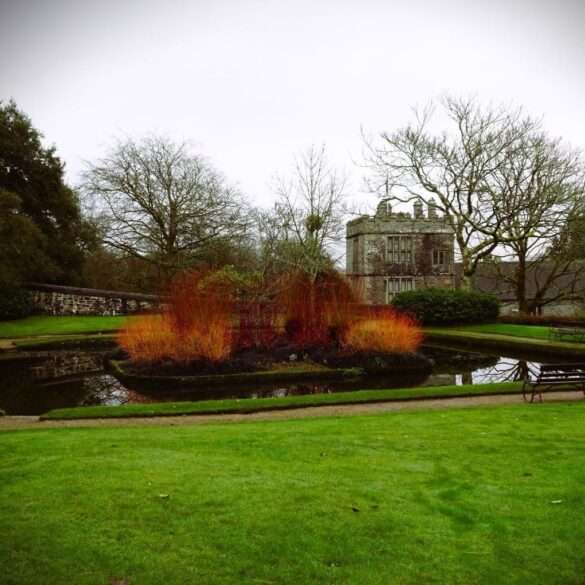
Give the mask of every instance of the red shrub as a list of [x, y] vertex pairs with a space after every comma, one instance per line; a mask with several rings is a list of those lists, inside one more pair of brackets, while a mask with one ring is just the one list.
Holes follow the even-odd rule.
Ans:
[[282, 279], [276, 302], [259, 301], [257, 296], [239, 303], [236, 312], [233, 293], [229, 281], [215, 277], [214, 273], [189, 271], [176, 278], [170, 287], [168, 308], [162, 315], [146, 316], [133, 320], [119, 336], [119, 343], [135, 361], [152, 363], [169, 358], [179, 363], [187, 363], [196, 360], [220, 361], [228, 358], [234, 350], [254, 348], [269, 349], [285, 334], [294, 343], [305, 347], [341, 344], [359, 350], [371, 350], [385, 352], [413, 352], [421, 342], [422, 333], [413, 320], [388, 308], [365, 307], [359, 304], [349, 283], [335, 271], [324, 272], [313, 278], [302, 272], [293, 273]]
[[282, 280], [278, 304], [284, 316], [286, 332], [293, 341], [301, 345], [307, 345], [328, 344], [337, 338], [341, 338], [352, 320], [356, 298], [348, 282], [338, 273], [333, 271], [319, 273], [315, 279], [303, 272], [297, 272], [289, 275]]

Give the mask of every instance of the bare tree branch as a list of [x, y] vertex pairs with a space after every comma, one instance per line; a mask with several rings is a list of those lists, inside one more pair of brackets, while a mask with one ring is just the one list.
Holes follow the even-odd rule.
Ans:
[[265, 253], [270, 250], [272, 254], [272, 260], [286, 266], [305, 270], [314, 276], [320, 271], [333, 265], [333, 246], [340, 241], [344, 234], [345, 194], [346, 181], [345, 176], [329, 166], [325, 146], [318, 148], [313, 146], [296, 158], [291, 176], [276, 176], [274, 189], [277, 196], [277, 201], [272, 212], [264, 215], [263, 220], [264, 234], [262, 238]]
[[414, 123], [392, 134], [382, 133], [377, 141], [366, 141], [366, 164], [372, 170], [374, 179], [373, 188], [379, 190], [382, 184], [389, 190], [392, 198], [402, 202], [415, 200], [432, 201], [453, 228], [463, 267], [463, 284], [467, 289], [480, 261], [490, 256], [499, 245], [506, 243], [511, 236], [501, 231], [502, 215], [495, 212], [493, 176], [522, 143], [523, 139], [538, 128], [538, 122], [522, 116], [521, 111], [510, 111], [503, 108], [481, 108], [475, 101], [445, 97], [442, 101], [442, 110], [450, 124], [450, 132], [431, 134], [430, 126], [435, 110], [431, 106], [417, 113]]
[[220, 238], [237, 238], [246, 233], [250, 224], [250, 216], [241, 196], [226, 184], [224, 179], [200, 156], [190, 154], [186, 144], [177, 144], [163, 137], [150, 137], [137, 142], [130, 140], [118, 142], [106, 157], [94, 164], [89, 164], [84, 174], [83, 190], [89, 196], [95, 198], [101, 211], [105, 228], [104, 242], [108, 245], [157, 265], [166, 277], [187, 266], [195, 260], [199, 252], [210, 242]]

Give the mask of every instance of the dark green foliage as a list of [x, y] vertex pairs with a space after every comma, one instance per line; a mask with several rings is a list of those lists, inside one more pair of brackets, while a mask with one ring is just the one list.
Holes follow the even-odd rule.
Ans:
[[46, 244], [46, 239], [40, 230], [30, 218], [22, 212], [22, 202], [20, 197], [13, 193], [3, 191], [0, 187], [0, 287], [13, 284], [30, 278], [32, 274], [44, 274], [51, 273], [54, 267], [51, 261], [42, 251]]
[[498, 322], [503, 323], [521, 325], [548, 326], [574, 327], [585, 328], [585, 318], [580, 315], [565, 316], [563, 315], [507, 315], [499, 317]]
[[0, 103], [0, 201], [2, 219], [0, 223], [0, 248], [4, 262], [11, 260], [13, 265], [9, 266], [12, 283], [21, 280], [41, 280], [74, 284], [78, 281], [83, 261], [84, 247], [90, 239], [91, 228], [82, 220], [77, 196], [64, 182], [62, 163], [55, 153], [54, 147], [44, 147], [41, 141], [42, 135], [33, 127], [29, 118], [19, 110], [14, 102]]
[[33, 309], [32, 301], [28, 292], [20, 289], [10, 287], [0, 288], [0, 320], [10, 320], [23, 318], [28, 316], [32, 313]]
[[497, 319], [499, 312], [499, 302], [496, 297], [488, 294], [456, 290], [431, 288], [427, 289], [401, 293], [395, 297], [393, 304], [396, 309], [414, 316], [423, 325], [443, 325], [455, 323], [471, 323], [490, 322]]

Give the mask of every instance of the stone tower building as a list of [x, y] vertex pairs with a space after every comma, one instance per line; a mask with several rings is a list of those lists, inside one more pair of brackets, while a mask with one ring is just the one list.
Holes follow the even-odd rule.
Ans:
[[346, 273], [366, 304], [387, 304], [399, 292], [431, 287], [454, 288], [455, 277], [454, 268], [454, 232], [443, 217], [438, 216], [437, 211], [432, 202], [428, 204], [426, 217], [421, 201], [414, 204], [412, 217], [409, 213], [393, 213], [388, 198], [379, 203], [375, 216], [363, 216], [346, 223]]

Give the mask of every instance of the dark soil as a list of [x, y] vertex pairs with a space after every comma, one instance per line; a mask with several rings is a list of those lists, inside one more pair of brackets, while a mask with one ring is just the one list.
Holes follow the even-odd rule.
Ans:
[[419, 353], [391, 353], [342, 350], [328, 351], [320, 350], [312, 353], [311, 358], [315, 361], [334, 368], [349, 368], [356, 367], [361, 368], [368, 374], [381, 374], [396, 371], [413, 371], [430, 373], [434, 364], [425, 356]]
[[187, 363], [178, 363], [171, 360], [166, 360], [152, 364], [142, 363], [134, 363], [132, 366], [132, 373], [137, 375], [176, 376], [219, 375], [265, 371], [271, 368], [273, 361], [269, 356], [247, 352], [242, 354], [237, 355], [230, 357], [227, 361], [216, 362], [204, 360], [198, 360]]
[[461, 364], [467, 367], [480, 368], [486, 368], [495, 366], [498, 362], [500, 356], [488, 355], [471, 351], [455, 352], [452, 350], [448, 350], [430, 345], [424, 347], [425, 354], [431, 361], [434, 365], [436, 361], [444, 367], [433, 368], [434, 373], [440, 373], [444, 370], [450, 370], [454, 364]]

